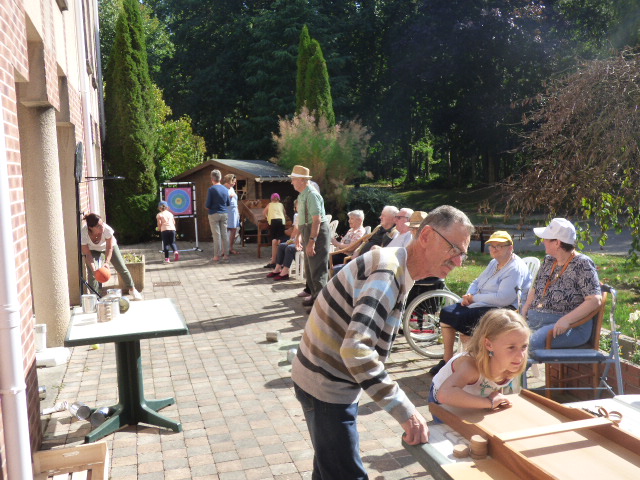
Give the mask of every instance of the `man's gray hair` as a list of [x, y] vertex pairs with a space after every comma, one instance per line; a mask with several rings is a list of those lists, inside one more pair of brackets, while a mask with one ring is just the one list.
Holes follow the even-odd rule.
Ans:
[[217, 182], [219, 183], [221, 180], [222, 176], [220, 170], [216, 169], [215, 169], [211, 171], [211, 179], [213, 179]]
[[395, 215], [397, 215], [399, 211], [397, 207], [388, 205], [383, 208], [381, 213], [388, 213], [395, 217]]
[[455, 225], [460, 225], [465, 227], [470, 235], [475, 231], [475, 228], [465, 213], [454, 207], [448, 205], [444, 205], [438, 207], [430, 212], [428, 214], [421, 224], [418, 231], [418, 235], [426, 225], [429, 225], [436, 228], [446, 230]]
[[354, 210], [347, 213], [348, 217], [356, 217], [361, 219], [364, 220], [365, 216], [364, 212], [361, 210]]
[[415, 210], [408, 208], [404, 207], [400, 209], [400, 212], [404, 211], [407, 215], [409, 218], [413, 215], [414, 211]]

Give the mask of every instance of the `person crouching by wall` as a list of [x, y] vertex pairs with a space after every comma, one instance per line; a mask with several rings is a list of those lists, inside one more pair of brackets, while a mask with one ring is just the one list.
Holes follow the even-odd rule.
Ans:
[[[88, 282], [92, 289], [98, 293], [100, 286], [95, 277], [95, 271], [102, 266], [107, 266], [112, 263], [119, 276], [123, 279], [129, 293], [134, 300], [142, 300], [142, 296], [136, 289], [131, 275], [126, 266], [123, 258], [121, 254], [114, 234], [114, 230], [103, 221], [100, 216], [94, 213], [89, 213], [84, 218], [86, 224], [82, 226], [81, 233], [81, 248], [87, 267], [89, 277]], [[99, 264], [102, 254], [104, 254], [104, 261], [102, 265]]]

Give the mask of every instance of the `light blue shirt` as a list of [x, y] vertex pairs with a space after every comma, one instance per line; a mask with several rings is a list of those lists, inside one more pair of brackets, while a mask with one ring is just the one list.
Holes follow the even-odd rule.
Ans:
[[475, 301], [468, 307], [504, 307], [510, 305], [517, 309], [517, 296], [516, 287], [520, 287], [522, 298], [525, 299], [532, 282], [530, 273], [525, 263], [517, 255], [513, 254], [511, 261], [501, 270], [497, 271], [498, 263], [496, 259], [492, 259], [488, 266], [477, 279], [472, 282], [468, 289], [467, 294], [473, 295]]

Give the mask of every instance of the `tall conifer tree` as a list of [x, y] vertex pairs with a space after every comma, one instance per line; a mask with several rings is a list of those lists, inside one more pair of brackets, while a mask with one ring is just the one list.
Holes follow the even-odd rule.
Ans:
[[301, 31], [298, 56], [297, 69], [296, 113], [301, 113], [303, 106], [318, 119], [322, 117], [326, 119], [329, 126], [335, 125], [335, 116], [331, 94], [331, 90], [328, 71], [321, 47], [318, 41], [310, 37], [306, 24]]
[[111, 180], [105, 186], [109, 224], [116, 230], [123, 241], [132, 242], [143, 240], [152, 230], [154, 205], [157, 195], [157, 185], [153, 155], [156, 141], [158, 117], [154, 113], [153, 91], [148, 69], [146, 46], [139, 4], [138, 0], [123, 0], [122, 9], [118, 18], [114, 45], [105, 76], [106, 82], [105, 98], [106, 134], [104, 151], [108, 175], [124, 176], [126, 180]]
[[305, 87], [307, 66], [310, 58], [309, 53], [309, 49], [311, 40], [306, 23], [301, 30], [298, 52], [297, 65], [296, 99], [296, 115], [301, 112], [305, 102]]

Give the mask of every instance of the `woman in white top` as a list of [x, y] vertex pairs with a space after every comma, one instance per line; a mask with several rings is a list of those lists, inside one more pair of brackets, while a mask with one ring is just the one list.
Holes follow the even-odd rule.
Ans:
[[[124, 281], [129, 294], [136, 300], [141, 300], [142, 296], [136, 289], [131, 275], [126, 266], [114, 236], [114, 232], [112, 228], [103, 222], [100, 216], [94, 213], [90, 213], [84, 217], [85, 223], [81, 230], [81, 248], [87, 267], [89, 279], [89, 284], [94, 291], [98, 292], [100, 287], [99, 283], [95, 277], [94, 272], [102, 266], [107, 266], [112, 263], [118, 274]], [[102, 265], [99, 264], [102, 254], [104, 254], [104, 261]]]

